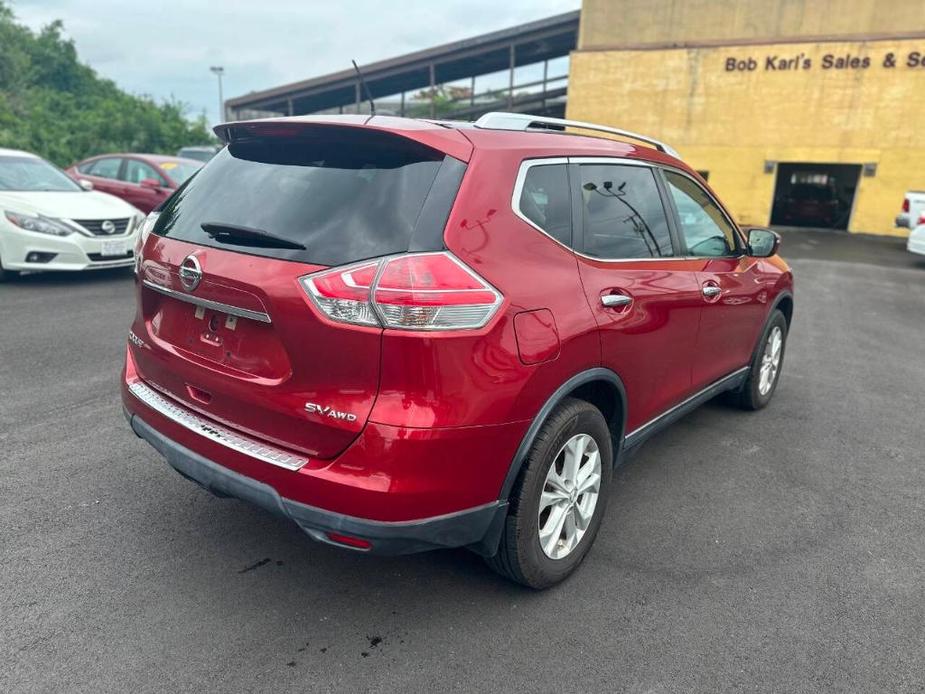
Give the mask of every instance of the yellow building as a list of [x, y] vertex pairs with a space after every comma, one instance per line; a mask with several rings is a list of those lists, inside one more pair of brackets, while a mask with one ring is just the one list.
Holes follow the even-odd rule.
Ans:
[[711, 184], [743, 224], [847, 227], [849, 231], [905, 235], [893, 225], [907, 189], [925, 189], [925, 0], [583, 0], [578, 45], [571, 58], [567, 117], [609, 124], [651, 135], [672, 144], [692, 167], [707, 174]]

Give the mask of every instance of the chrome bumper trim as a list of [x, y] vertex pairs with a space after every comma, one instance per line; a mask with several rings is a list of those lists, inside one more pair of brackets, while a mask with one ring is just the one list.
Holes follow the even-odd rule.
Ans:
[[271, 446], [233, 431], [206, 419], [172, 402], [142, 382], [138, 381], [128, 385], [129, 391], [143, 403], [160, 414], [189, 430], [225, 447], [264, 462], [293, 471], [298, 470], [309, 462], [308, 458], [296, 456], [282, 449]]
[[148, 288], [165, 295], [191, 304], [218, 311], [227, 314], [249, 319], [268, 324], [272, 322], [268, 314], [214, 301], [183, 293], [157, 284], [146, 279], [142, 283]]

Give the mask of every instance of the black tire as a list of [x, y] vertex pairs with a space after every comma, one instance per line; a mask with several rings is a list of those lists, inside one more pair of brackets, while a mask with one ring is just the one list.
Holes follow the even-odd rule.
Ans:
[[[613, 449], [611, 435], [604, 417], [596, 407], [582, 399], [566, 398], [553, 411], [541, 428], [530, 450], [510, 498], [510, 506], [497, 553], [486, 560], [491, 568], [514, 581], [535, 589], [547, 588], [563, 580], [575, 570], [587, 554], [594, 541], [605, 513], [613, 469]], [[549, 558], [540, 545], [539, 506], [549, 468], [555, 463], [566, 442], [578, 434], [588, 434], [597, 445], [601, 464], [601, 477], [597, 501], [587, 528], [570, 553], [559, 559]]]
[[[767, 323], [754, 353], [747, 379], [742, 386], [731, 394], [733, 403], [744, 410], [758, 410], [764, 408], [770, 402], [777, 388], [784, 362], [788, 329], [786, 318], [780, 310], [775, 309]], [[769, 389], [763, 394], [760, 389], [762, 360], [769, 340], [777, 328], [781, 332], [780, 358], [774, 377]]]
[[7, 282], [14, 280], [19, 277], [19, 271], [7, 270], [3, 269], [2, 262], [2, 258], [0, 258], [0, 283]]

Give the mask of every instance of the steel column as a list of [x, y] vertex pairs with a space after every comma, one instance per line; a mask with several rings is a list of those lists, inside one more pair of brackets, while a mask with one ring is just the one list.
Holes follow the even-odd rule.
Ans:
[[431, 118], [436, 118], [436, 104], [435, 99], [436, 95], [435, 91], [436, 87], [435, 80], [435, 65], [432, 61], [429, 66], [430, 94], [430, 114]]
[[509, 48], [509, 78], [508, 101], [508, 108], [512, 108], [514, 95], [513, 94], [514, 84], [515, 54], [516, 48], [515, 44], [512, 43]]

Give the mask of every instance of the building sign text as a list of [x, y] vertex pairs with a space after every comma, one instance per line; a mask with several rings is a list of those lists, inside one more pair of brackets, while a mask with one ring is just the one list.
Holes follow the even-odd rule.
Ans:
[[[898, 54], [894, 52], [888, 52], [879, 60], [875, 61], [869, 56], [861, 56], [849, 53], [841, 54], [826, 53], [817, 63], [822, 70], [864, 70], [874, 67], [889, 69], [900, 67], [925, 69], [925, 52], [912, 51], [906, 54]], [[813, 57], [809, 57], [805, 52], [792, 55], [771, 54], [757, 58], [753, 57], [743, 58], [730, 57], [725, 59], [724, 66], [726, 72], [750, 72], [761, 70], [768, 72], [812, 70], [817, 65]]]

